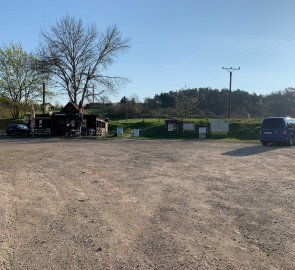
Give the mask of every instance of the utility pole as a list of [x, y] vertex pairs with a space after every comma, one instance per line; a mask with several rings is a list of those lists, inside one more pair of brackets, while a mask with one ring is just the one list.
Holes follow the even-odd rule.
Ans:
[[94, 103], [95, 93], [95, 87], [93, 83], [92, 99], [92, 103]]
[[43, 116], [45, 113], [45, 83], [43, 83]]
[[229, 89], [228, 104], [228, 117], [230, 120], [231, 116], [231, 93], [232, 77], [232, 72], [238, 70], [240, 70], [240, 66], [239, 68], [231, 68], [233, 67], [228, 68], [222, 67], [222, 69], [224, 69], [230, 72], [230, 80]]

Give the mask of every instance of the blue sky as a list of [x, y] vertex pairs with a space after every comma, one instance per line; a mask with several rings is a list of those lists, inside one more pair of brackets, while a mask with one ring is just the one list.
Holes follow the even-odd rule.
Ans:
[[109, 70], [110, 74], [128, 77], [130, 81], [112, 100], [117, 101], [124, 95], [128, 97], [135, 94], [142, 100], [146, 97], [152, 97], [158, 93], [185, 88], [208, 87], [221, 89], [229, 87], [229, 74], [221, 67], [241, 67], [241, 70], [233, 74], [233, 90], [238, 88], [253, 93], [266, 94], [289, 87], [295, 86], [295, 0], [289, 0], [24, 0], [0, 0], [1, 7], [0, 26], [0, 45], [6, 44], [12, 41], [21, 43], [26, 50], [34, 51], [38, 46], [41, 29], [47, 29], [67, 13], [80, 18], [86, 23], [95, 23], [99, 29], [103, 31], [110, 25], [116, 24], [124, 37], [131, 39], [131, 47], [127, 53], [120, 55], [116, 62]]

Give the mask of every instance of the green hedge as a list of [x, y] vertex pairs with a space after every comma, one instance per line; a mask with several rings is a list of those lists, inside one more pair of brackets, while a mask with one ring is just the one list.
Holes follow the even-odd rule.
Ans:
[[[109, 129], [111, 134], [115, 134], [117, 127], [123, 127], [124, 131], [123, 137], [128, 137], [134, 129], [140, 129], [140, 138], [154, 139], [194, 139], [198, 138], [198, 133], [195, 134], [188, 132], [183, 133], [181, 129], [176, 133], [172, 132], [168, 132], [164, 119], [153, 118], [145, 119], [138, 118], [136, 119], [132, 119], [110, 120], [109, 125]], [[259, 136], [259, 131], [261, 119], [245, 120], [239, 119], [230, 120], [229, 128], [229, 132], [227, 136], [221, 135], [214, 135], [213, 139], [229, 138], [243, 140], [258, 140]], [[196, 123], [196, 127], [202, 127], [207, 126], [209, 133], [207, 138], [212, 138], [210, 131], [210, 119], [185, 119], [183, 120], [192, 121]], [[0, 130], [5, 128], [9, 123], [22, 123], [22, 120], [16, 120], [0, 119]]]
[[[190, 132], [183, 133], [181, 129], [176, 133], [172, 132], [168, 132], [165, 124], [165, 120], [154, 119], [150, 118], [151, 119], [138, 119], [110, 120], [110, 129], [115, 133], [117, 127], [123, 127], [124, 131], [123, 137], [131, 136], [130, 135], [133, 129], [140, 129], [140, 138], [151, 138], [164, 139], [168, 138], [183, 139], [196, 139], [198, 136], [198, 134], [188, 133]], [[246, 120], [237, 119], [233, 120], [230, 120], [229, 128], [229, 132], [227, 136], [221, 135], [214, 135], [212, 139], [229, 138], [244, 140], [258, 140], [259, 136], [259, 131], [261, 120], [259, 119], [254, 119]], [[186, 119], [184, 120], [196, 122], [195, 123], [197, 127], [202, 127], [206, 126], [209, 132], [208, 139], [212, 137], [210, 133], [210, 119]]]

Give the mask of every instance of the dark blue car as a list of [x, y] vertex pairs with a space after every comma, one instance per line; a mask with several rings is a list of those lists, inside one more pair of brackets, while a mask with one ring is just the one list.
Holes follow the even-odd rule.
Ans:
[[294, 144], [295, 132], [295, 119], [287, 117], [271, 117], [263, 120], [261, 125], [260, 132], [260, 139], [261, 143], [265, 146], [270, 143], [282, 143], [291, 146]]
[[6, 127], [6, 133], [8, 136], [11, 135], [30, 135], [30, 130], [26, 125], [22, 124], [11, 124]]

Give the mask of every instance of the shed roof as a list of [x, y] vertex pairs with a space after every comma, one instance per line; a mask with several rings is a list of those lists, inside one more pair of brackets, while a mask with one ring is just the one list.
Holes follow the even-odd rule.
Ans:
[[[65, 106], [60, 112], [61, 113], [79, 113], [79, 105], [76, 104], [72, 102], [68, 102]], [[81, 111], [84, 114], [88, 114], [88, 113], [82, 106]]]

